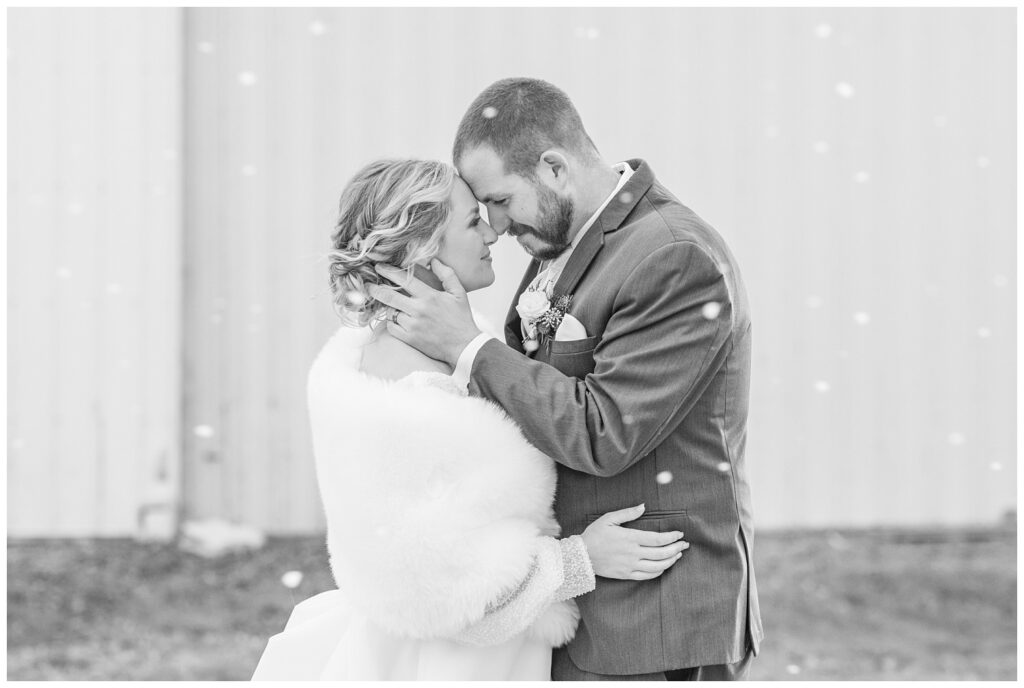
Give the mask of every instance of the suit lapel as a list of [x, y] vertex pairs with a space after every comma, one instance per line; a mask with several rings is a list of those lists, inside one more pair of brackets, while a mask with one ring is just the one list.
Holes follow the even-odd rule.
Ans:
[[553, 295], [557, 297], [566, 294], [571, 294], [585, 272], [602, 247], [604, 242], [603, 238], [605, 231], [601, 218], [599, 216], [596, 221], [590, 228], [573, 251], [553, 289]]
[[521, 319], [516, 309], [516, 305], [520, 296], [539, 272], [539, 261], [532, 259], [526, 270], [513, 298], [512, 303], [507, 313], [505, 323], [505, 338], [508, 345], [523, 353], [521, 334]]

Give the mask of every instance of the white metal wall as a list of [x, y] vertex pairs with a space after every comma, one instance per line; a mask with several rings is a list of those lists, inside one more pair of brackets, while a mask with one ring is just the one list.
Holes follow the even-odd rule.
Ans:
[[[379, 155], [447, 158], [458, 118], [477, 92], [495, 79], [517, 74], [545, 77], [572, 95], [594, 139], [609, 160], [645, 157], [666, 186], [718, 228], [737, 253], [752, 301], [756, 339], [748, 457], [758, 524], [768, 526], [972, 523], [993, 520], [1015, 504], [1015, 48], [1013, 9], [185, 9], [184, 66], [184, 496], [190, 516], [225, 516], [283, 532], [304, 532], [323, 526], [310, 457], [304, 391], [308, 363], [336, 324], [326, 297], [323, 256], [342, 185], [358, 167]], [[11, 29], [11, 523], [39, 532], [71, 528], [106, 533], [118, 458], [81, 463], [66, 458], [117, 425], [72, 413], [82, 400], [112, 404], [121, 354], [139, 322], [166, 324], [149, 309], [99, 319], [79, 311], [84, 278], [96, 304], [125, 304], [130, 278], [119, 274], [119, 295], [105, 292], [115, 268], [151, 275], [149, 243], [94, 254], [96, 240], [69, 229], [90, 221], [93, 208], [69, 217], [69, 196], [32, 210], [32, 173], [47, 185], [72, 161], [70, 133], [84, 124], [68, 115], [46, 128], [38, 115], [98, 91], [72, 70], [96, 72], [86, 53], [55, 71], [39, 73], [59, 55], [53, 21], [26, 21], [35, 37]], [[153, 94], [167, 84], [124, 76], [119, 83], [148, 109], [111, 129], [106, 113], [90, 115], [111, 132], [147, 127], [146, 139], [103, 169], [136, 188], [131, 203], [152, 203], [151, 185], [162, 184], [168, 204], [177, 192], [172, 180], [153, 181], [177, 164], [160, 157], [177, 111], [160, 110]], [[495, 251], [499, 283], [473, 299], [484, 314], [499, 323], [526, 260], [513, 241], [500, 241]], [[122, 56], [116, 68], [132, 74], [163, 42], [98, 41], [96, 53]], [[65, 334], [73, 321], [94, 365], [50, 370], [47, 362], [69, 357]], [[104, 261], [74, 268], [74, 280], [53, 279], [69, 242]], [[32, 505], [59, 495], [88, 517], [78, 520]], [[18, 94], [43, 88], [45, 104], [18, 109]], [[126, 446], [149, 435], [141, 426], [118, 429]], [[174, 412], [145, 411], [150, 422], [171, 421]], [[18, 54], [36, 50], [35, 64], [27, 67]], [[163, 229], [178, 210], [156, 213]], [[89, 449], [87, 456], [115, 456], [114, 449]]]
[[152, 501], [174, 508], [180, 466], [181, 306], [181, 14], [176, 10], [10, 9], [8, 15], [8, 526], [10, 535], [121, 535], [134, 533], [142, 510]]

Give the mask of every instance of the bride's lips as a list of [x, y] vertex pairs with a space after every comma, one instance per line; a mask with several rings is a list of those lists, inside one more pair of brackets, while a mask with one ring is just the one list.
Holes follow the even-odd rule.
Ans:
[[481, 259], [481, 260], [486, 261], [491, 261], [492, 257], [490, 253], [488, 251], [488, 253], [484, 255]]

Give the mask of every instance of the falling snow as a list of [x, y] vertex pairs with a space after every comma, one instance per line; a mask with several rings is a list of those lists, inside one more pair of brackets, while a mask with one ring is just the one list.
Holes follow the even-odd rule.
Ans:
[[962, 433], [958, 432], [953, 432], [948, 435], [947, 440], [950, 445], [959, 446], [965, 444], [966, 438]]
[[290, 589], [295, 589], [300, 585], [304, 577], [302, 571], [293, 570], [287, 572], [282, 575], [281, 580], [282, 585]]
[[823, 154], [827, 153], [830, 149], [828, 142], [821, 140], [813, 143], [813, 148], [814, 152], [819, 154]]
[[633, 194], [627, 191], [623, 191], [618, 197], [619, 201], [624, 204], [628, 204], [632, 203], [633, 199]]
[[211, 426], [207, 425], [196, 425], [193, 429], [194, 436], [201, 438], [210, 438], [214, 436], [215, 432]]
[[999, 274], [995, 274], [992, 279], [992, 284], [997, 287], [1002, 287], [1007, 286], [1009, 280], [1005, 275]]
[[989, 167], [991, 163], [990, 159], [985, 156], [979, 156], [976, 161], [977, 167], [984, 169]]
[[853, 179], [856, 183], [860, 184], [864, 184], [868, 182], [871, 178], [869, 173], [865, 171], [859, 171], [853, 175]]
[[814, 309], [819, 308], [823, 303], [823, 299], [816, 295], [811, 295], [806, 298], [805, 302], [807, 307]]
[[497, 109], [492, 106], [488, 106], [483, 109], [482, 114], [483, 118], [488, 119], [492, 119], [496, 117], [498, 113]]
[[326, 26], [322, 21], [316, 20], [309, 24], [308, 29], [309, 33], [315, 36], [319, 36], [323, 35], [326, 31]]
[[865, 312], [858, 312], [853, 315], [853, 319], [856, 324], [863, 326], [869, 324], [871, 319], [869, 314]]
[[718, 471], [723, 473], [727, 472], [731, 470], [731, 465], [727, 462], [723, 461], [718, 463], [716, 467]]
[[80, 215], [84, 213], [85, 209], [84, 205], [78, 202], [71, 202], [67, 208], [67, 212], [71, 215], [76, 216]]
[[238, 78], [239, 83], [244, 86], [250, 86], [254, 85], [257, 81], [257, 75], [250, 71], [244, 71], [239, 73]]
[[977, 331], [978, 337], [983, 338], [989, 338], [992, 334], [990, 329], [986, 327], [980, 327]]
[[831, 26], [826, 23], [822, 23], [815, 27], [814, 33], [818, 38], [825, 39], [831, 36], [833, 30]]
[[249, 177], [257, 175], [257, 168], [253, 165], [246, 165], [241, 168], [241, 174], [244, 176], [249, 176]]
[[72, 271], [66, 267], [61, 267], [56, 270], [56, 276], [61, 279], [71, 279], [72, 275]]
[[202, 53], [207, 54], [214, 52], [214, 45], [210, 42], [206, 41], [202, 41], [197, 44], [197, 50]]
[[836, 93], [842, 98], [849, 99], [853, 97], [855, 92], [854, 87], [850, 84], [846, 82], [840, 82], [836, 84], [835, 89]]
[[849, 543], [844, 536], [837, 532], [829, 533], [828, 539], [827, 537], [828, 545], [833, 549], [839, 551], [844, 551], [850, 549]]
[[721, 305], [717, 302], [712, 301], [705, 304], [702, 308], [702, 314], [705, 319], [710, 320], [716, 319], [719, 315], [721, 311]]
[[106, 285], [106, 293], [113, 296], [122, 293], [122, 286], [117, 283], [110, 283]]
[[670, 471], [660, 471], [656, 476], [656, 482], [660, 485], [666, 485], [672, 482], [673, 476]]
[[824, 393], [830, 391], [830, 384], [826, 381], [820, 380], [814, 383], [814, 389], [820, 393]]
[[989, 467], [991, 471], [997, 472], [1001, 471], [1003, 467], [1001, 463], [999, 462], [993, 462], [991, 463], [990, 463]]

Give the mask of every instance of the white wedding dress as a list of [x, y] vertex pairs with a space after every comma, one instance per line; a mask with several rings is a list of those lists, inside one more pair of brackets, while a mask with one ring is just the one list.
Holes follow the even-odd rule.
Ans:
[[252, 680], [550, 680], [551, 647], [563, 645], [574, 634], [579, 614], [571, 598], [594, 589], [594, 574], [580, 537], [559, 539], [550, 507], [554, 492], [554, 465], [526, 442], [510, 419], [487, 401], [468, 397], [445, 374], [417, 372], [391, 383], [358, 372], [358, 361], [368, 333], [341, 329], [324, 348], [311, 370], [309, 399], [319, 486], [326, 511], [332, 572], [339, 587], [298, 603], [282, 632], [270, 638]]
[[521, 680], [546, 681], [550, 679], [551, 644], [522, 633], [497, 645], [480, 647], [462, 644], [453, 640], [402, 638], [384, 631], [352, 607], [341, 590], [331, 590], [307, 599], [296, 606], [283, 632], [271, 638], [252, 680]]

